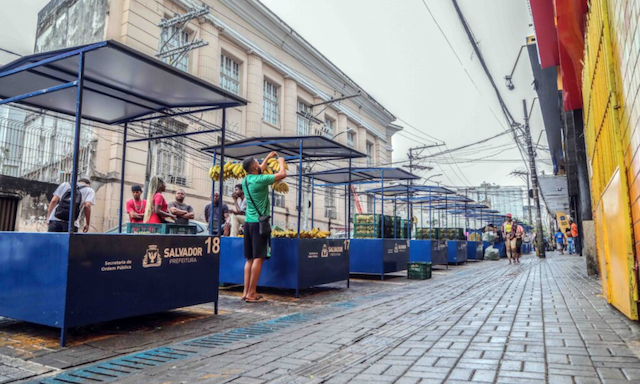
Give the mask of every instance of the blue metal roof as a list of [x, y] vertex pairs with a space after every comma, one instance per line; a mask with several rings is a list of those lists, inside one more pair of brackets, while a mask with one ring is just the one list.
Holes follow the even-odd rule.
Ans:
[[[278, 136], [276, 137], [257, 137], [249, 138], [233, 142], [229, 142], [225, 144], [225, 157], [237, 159], [243, 159], [247, 157], [263, 158], [273, 151], [277, 152], [279, 156], [289, 159], [298, 158], [302, 155], [302, 159], [306, 161], [338, 160], [345, 159], [366, 157], [367, 155], [323, 136]], [[201, 148], [202, 151], [210, 153], [218, 152], [222, 149], [220, 145]]]
[[[407, 186], [392, 186], [384, 188], [384, 196], [394, 196], [411, 194], [412, 195], [423, 194], [435, 195], [452, 194], [456, 193], [454, 191], [447, 188], [438, 186], [416, 185], [411, 185]], [[364, 193], [382, 194], [383, 190], [382, 188], [376, 188], [365, 191]], [[385, 174], [385, 180], [387, 177], [385, 172]]]
[[93, 44], [24, 56], [0, 68], [0, 104], [13, 98], [17, 103], [75, 116], [81, 54], [84, 59], [82, 118], [108, 124], [116, 124], [138, 120], [246, 105], [246, 100], [219, 87], [114, 41], [110, 40]]
[[[408, 180], [415, 180], [421, 178], [413, 174], [400, 168], [387, 168], [365, 167], [354, 167], [352, 168], [341, 168], [306, 174], [307, 177], [312, 177], [316, 180], [330, 184], [347, 184], [350, 182], [354, 184], [373, 181], [377, 181]], [[398, 186], [388, 188], [403, 188], [406, 195], [406, 187]]]

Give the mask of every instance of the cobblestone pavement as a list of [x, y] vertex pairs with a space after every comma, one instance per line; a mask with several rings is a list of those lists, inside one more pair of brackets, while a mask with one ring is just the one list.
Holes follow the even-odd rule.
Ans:
[[[640, 325], [627, 319], [602, 299], [599, 280], [586, 277], [583, 257], [551, 255], [545, 261], [526, 256], [522, 264], [509, 266], [504, 260], [478, 262], [436, 273], [432, 280], [410, 281], [403, 278], [382, 282], [359, 280], [352, 282], [353, 290], [328, 289], [325, 294], [315, 293], [294, 303], [275, 299], [263, 304], [244, 304], [228, 293], [220, 308], [228, 308], [215, 325], [200, 329], [206, 321], [197, 320], [174, 326], [175, 330], [159, 340], [132, 343], [129, 335], [96, 341], [34, 357], [0, 357], [0, 380], [4, 374], [7, 382], [18, 382], [5, 372], [5, 367], [24, 368], [20, 363], [31, 364], [32, 372], [43, 375], [29, 380], [46, 383], [90, 383], [105, 382], [162, 384], [185, 383], [272, 383], [276, 384], [339, 383], [450, 383], [475, 382], [498, 383], [640, 383], [640, 359], [633, 353], [640, 340]], [[87, 344], [102, 351], [92, 358], [93, 364], [72, 368], [83, 361], [63, 365], [61, 356], [86, 352]], [[152, 350], [122, 357], [127, 348], [106, 348], [107, 344], [128, 338], [130, 351]]]

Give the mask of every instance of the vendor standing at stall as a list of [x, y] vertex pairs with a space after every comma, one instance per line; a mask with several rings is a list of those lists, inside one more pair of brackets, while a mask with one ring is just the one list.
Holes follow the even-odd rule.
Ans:
[[249, 303], [266, 301], [257, 294], [257, 286], [263, 263], [269, 252], [270, 228], [270, 212], [269, 191], [268, 187], [278, 181], [283, 180], [286, 176], [286, 170], [284, 158], [278, 158], [279, 170], [276, 174], [264, 174], [268, 164], [268, 160], [277, 156], [276, 152], [272, 152], [260, 163], [252, 157], [246, 158], [243, 162], [243, 167], [247, 174], [242, 185], [244, 193], [247, 197], [247, 205], [244, 229], [244, 251], [246, 260], [244, 271], [244, 289], [242, 299]]
[[236, 184], [234, 192], [232, 196], [234, 201], [234, 205], [233, 209], [229, 209], [230, 215], [231, 229], [230, 236], [235, 237], [239, 234], [240, 225], [242, 225], [245, 223], [247, 203], [246, 198], [242, 189], [242, 184]]
[[176, 216], [175, 223], [177, 224], [188, 225], [190, 219], [194, 219], [195, 216], [193, 207], [188, 204], [184, 203], [185, 195], [185, 191], [182, 189], [178, 189], [175, 193], [175, 201], [168, 204], [168, 208], [170, 213]]
[[164, 182], [161, 178], [154, 176], [151, 181], [149, 187], [148, 199], [146, 200], [152, 202], [152, 204], [147, 204], [145, 212], [145, 223], [150, 223], [159, 224], [166, 223], [166, 218], [176, 219], [176, 216], [172, 214], [168, 211], [168, 205], [162, 194], [166, 190], [166, 186]]
[[146, 206], [146, 199], [141, 199], [142, 191], [142, 187], [139, 185], [133, 185], [131, 189], [133, 198], [126, 202], [126, 211], [129, 216], [130, 223], [143, 223]]
[[[213, 226], [213, 234], [218, 235], [223, 235], [224, 228], [227, 224], [229, 215], [229, 209], [227, 204], [221, 201], [220, 196], [218, 192], [214, 192], [213, 199], [213, 209], [211, 204], [206, 204], [204, 212], [205, 220], [209, 226]], [[223, 221], [219, 221], [219, 212], [220, 204], [222, 204], [222, 209]]]

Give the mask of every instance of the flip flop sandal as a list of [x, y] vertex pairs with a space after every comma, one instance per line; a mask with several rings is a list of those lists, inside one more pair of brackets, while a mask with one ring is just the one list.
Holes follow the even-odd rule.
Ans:
[[[262, 295], [258, 295], [257, 300], [263, 299], [263, 296]], [[247, 298], [244, 298], [241, 300], [246, 301], [247, 301]]]
[[254, 299], [246, 299], [245, 302], [248, 303], [255, 303], [266, 302], [267, 300], [260, 296], [258, 298]]

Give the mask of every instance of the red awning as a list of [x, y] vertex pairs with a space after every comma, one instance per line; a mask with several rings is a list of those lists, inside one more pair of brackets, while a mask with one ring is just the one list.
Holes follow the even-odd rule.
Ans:
[[584, 17], [587, 11], [587, 0], [555, 0], [556, 8], [557, 30], [561, 73], [563, 89], [563, 100], [565, 112], [581, 108], [583, 104], [581, 83], [582, 79], [582, 64], [584, 45]]
[[555, 24], [554, 4], [553, 0], [530, 0], [530, 5], [534, 23], [539, 59], [542, 69], [559, 65], [560, 63], [557, 32]]

